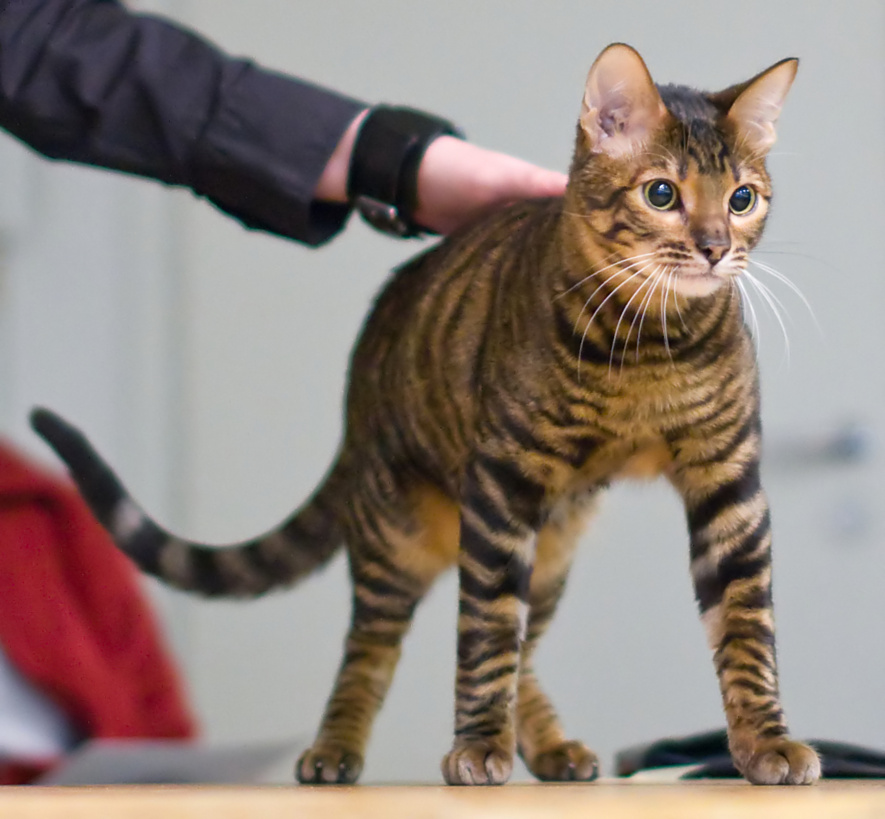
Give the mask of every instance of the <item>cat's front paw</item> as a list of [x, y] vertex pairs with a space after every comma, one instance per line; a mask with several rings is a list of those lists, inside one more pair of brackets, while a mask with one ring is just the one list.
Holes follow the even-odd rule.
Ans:
[[512, 773], [513, 763], [513, 752], [506, 750], [492, 740], [479, 740], [470, 742], [459, 743], [444, 757], [441, 767], [445, 783], [452, 785], [498, 785], [506, 783]]
[[363, 760], [359, 754], [348, 750], [325, 746], [319, 746], [308, 749], [299, 759], [295, 767], [296, 778], [303, 784], [352, 784], [356, 782], [362, 770]]
[[567, 741], [539, 753], [530, 759], [525, 759], [526, 765], [534, 776], [543, 781], [561, 782], [572, 781], [591, 781], [597, 778], [599, 773], [598, 756], [579, 741]]
[[810, 746], [785, 738], [760, 743], [744, 761], [736, 758], [735, 764], [752, 784], [769, 785], [785, 784], [794, 785], [809, 785], [821, 777], [821, 767], [818, 755]]

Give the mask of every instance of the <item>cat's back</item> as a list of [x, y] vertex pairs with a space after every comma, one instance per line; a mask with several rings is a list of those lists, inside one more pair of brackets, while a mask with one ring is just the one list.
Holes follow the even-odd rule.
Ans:
[[525, 255], [554, 240], [555, 227], [562, 205], [559, 197], [521, 201], [486, 215], [398, 268], [382, 290], [366, 320], [352, 358], [347, 404], [347, 435], [366, 440], [396, 428], [403, 450], [426, 449], [428, 429], [439, 439], [436, 451], [457, 458], [471, 430], [480, 395], [479, 370], [483, 347], [491, 328], [509, 309], [515, 299], [532, 297], [531, 288], [514, 281]]
[[383, 288], [366, 320], [354, 353], [352, 378], [359, 381], [359, 368], [392, 363], [395, 357], [402, 364], [416, 365], [415, 356], [425, 365], [435, 362], [437, 366], [472, 365], [493, 315], [502, 284], [508, 285], [507, 299], [516, 299], [519, 295], [509, 274], [526, 253], [550, 242], [562, 205], [561, 197], [523, 200], [488, 214], [397, 268]]

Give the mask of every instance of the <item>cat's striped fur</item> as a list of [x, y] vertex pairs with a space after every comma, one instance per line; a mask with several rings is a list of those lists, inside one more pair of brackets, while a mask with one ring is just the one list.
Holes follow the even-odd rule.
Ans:
[[[597, 757], [580, 742], [569, 741], [533, 670], [533, 654], [563, 591], [578, 536], [601, 490], [618, 477], [666, 475], [684, 499], [690, 533], [691, 571], [719, 677], [735, 764], [753, 783], [808, 783], [820, 774], [814, 751], [789, 739], [779, 703], [771, 606], [769, 513], [759, 476], [760, 421], [756, 364], [734, 285], [762, 231], [771, 190], [763, 158], [773, 140], [773, 125], [795, 72], [795, 61], [783, 61], [749, 82], [715, 95], [653, 85], [638, 54], [618, 44], [604, 51], [590, 71], [566, 197], [514, 204], [441, 243], [398, 270], [378, 300], [353, 354], [344, 438], [337, 460], [315, 496], [276, 532], [247, 544], [217, 550], [171, 537], [143, 515], [79, 434], [44, 410], [34, 414], [35, 426], [68, 462], [87, 500], [121, 546], [145, 570], [180, 588], [210, 595], [249, 596], [296, 582], [346, 544], [353, 580], [353, 616], [342, 665], [314, 745], [297, 764], [302, 782], [352, 782], [358, 777], [371, 724], [390, 683], [415, 606], [441, 571], [457, 564], [460, 581], [454, 747], [442, 763], [447, 783], [504, 783], [518, 750], [535, 776], [549, 780], [588, 780], [597, 776]], [[667, 210], [655, 207], [645, 183], [663, 180], [678, 191], [678, 203]], [[755, 190], [755, 206], [740, 216], [729, 211], [730, 198], [741, 185]]]

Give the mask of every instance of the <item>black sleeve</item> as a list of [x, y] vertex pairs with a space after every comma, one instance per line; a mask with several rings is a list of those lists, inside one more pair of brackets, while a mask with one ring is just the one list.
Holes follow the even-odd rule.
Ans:
[[188, 187], [246, 225], [317, 245], [327, 240], [342, 228], [349, 211], [346, 206], [315, 202], [312, 195], [324, 167], [348, 124], [366, 105], [314, 85], [262, 69], [248, 61], [231, 58], [191, 32], [157, 17], [132, 14], [114, 0], [0, 0], [0, 126], [48, 157], [101, 166]]

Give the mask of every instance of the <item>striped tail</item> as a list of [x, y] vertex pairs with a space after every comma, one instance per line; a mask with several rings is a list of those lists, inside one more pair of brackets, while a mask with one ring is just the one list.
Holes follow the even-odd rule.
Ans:
[[138, 507], [109, 466], [102, 460], [82, 433], [49, 410], [37, 408], [30, 415], [31, 426], [57, 453], [67, 465], [82, 495], [97, 518], [120, 548], [145, 572], [176, 588], [208, 596], [227, 597], [255, 597], [273, 589], [292, 585], [330, 560], [343, 541], [334, 513], [324, 500], [328, 495], [328, 480], [307, 503], [277, 529], [257, 539], [220, 548], [179, 539], [161, 528]]

